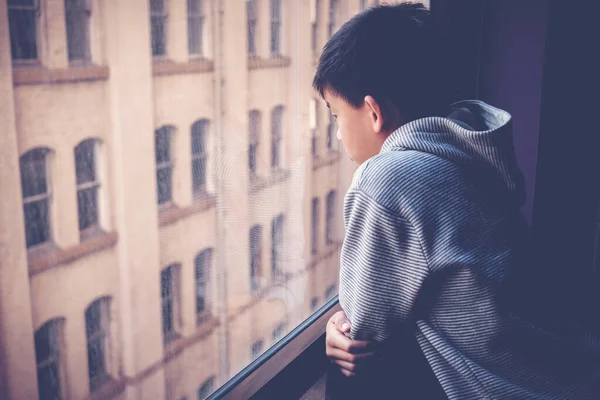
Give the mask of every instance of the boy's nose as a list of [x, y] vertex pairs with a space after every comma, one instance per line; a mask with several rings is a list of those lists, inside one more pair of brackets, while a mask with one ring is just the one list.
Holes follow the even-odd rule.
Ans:
[[337, 139], [340, 140], [341, 140], [341, 135], [340, 130], [338, 127], [336, 134]]

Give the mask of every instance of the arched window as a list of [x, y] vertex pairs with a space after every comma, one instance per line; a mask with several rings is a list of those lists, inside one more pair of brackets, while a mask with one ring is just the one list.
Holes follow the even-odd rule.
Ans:
[[64, 363], [62, 355], [63, 343], [62, 333], [63, 319], [52, 319], [39, 328], [35, 333], [35, 345], [39, 396], [40, 400], [51, 400], [63, 398], [63, 393], [64, 377], [65, 373], [64, 368]]
[[157, 187], [157, 200], [159, 205], [172, 201], [172, 179], [173, 161], [171, 151], [172, 138], [174, 130], [173, 126], [163, 126], [155, 131], [155, 145], [156, 165]]
[[191, 130], [192, 165], [192, 183], [193, 195], [196, 197], [200, 196], [206, 193], [207, 177], [207, 162], [208, 158], [207, 145], [207, 139], [209, 124], [209, 120], [203, 119], [193, 123]]
[[77, 188], [79, 230], [84, 231], [98, 226], [99, 222], [99, 192], [101, 183], [99, 179], [98, 162], [98, 141], [94, 139], [86, 139], [76, 146], [74, 151], [75, 155], [76, 180]]
[[88, 370], [90, 385], [90, 391], [94, 392], [110, 379], [110, 297], [104, 297], [95, 301], [89, 305], [85, 312], [88, 364]]

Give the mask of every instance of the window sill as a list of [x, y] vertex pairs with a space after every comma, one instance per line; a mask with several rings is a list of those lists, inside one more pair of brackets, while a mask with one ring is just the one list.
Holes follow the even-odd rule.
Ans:
[[284, 369], [324, 334], [327, 322], [332, 315], [341, 309], [336, 298], [311, 316], [265, 352], [239, 373], [226, 383], [213, 394], [211, 398], [228, 399], [250, 398], [268, 382]]
[[95, 400], [110, 399], [114, 398], [125, 390], [127, 384], [126, 379], [122, 378], [118, 380], [108, 376], [108, 380], [99, 388], [88, 396], [86, 400]]
[[172, 339], [169, 343], [165, 345], [165, 350], [162, 364], [168, 363], [171, 360], [180, 354], [186, 349], [192, 345], [208, 337], [216, 328], [219, 324], [219, 320], [215, 316], [210, 316], [198, 326], [196, 331], [192, 335], [185, 337], [178, 335]]
[[205, 59], [200, 58], [196, 59], [192, 59], [187, 62], [179, 63], [167, 60], [156, 60], [153, 62], [152, 69], [153, 76], [167, 76], [181, 74], [190, 74], [211, 72], [214, 71], [214, 61]]
[[287, 67], [291, 65], [291, 61], [289, 57], [282, 56], [276, 57], [267, 58], [263, 58], [256, 56], [252, 56], [248, 58], [248, 69], [251, 70], [257, 69], [276, 68], [280, 68]]
[[260, 177], [256, 177], [250, 181], [249, 189], [250, 193], [255, 193], [264, 189], [270, 187], [287, 180], [290, 175], [290, 171], [286, 169], [278, 169], [272, 171], [270, 176], [267, 178]]
[[118, 233], [114, 231], [91, 237], [77, 245], [64, 249], [57, 248], [52, 245], [45, 246], [28, 251], [28, 255], [29, 273], [30, 277], [43, 272], [51, 268], [70, 263], [86, 256], [114, 246], [118, 240]]
[[211, 209], [216, 206], [216, 196], [213, 194], [207, 194], [194, 201], [194, 203], [189, 206], [182, 208], [175, 205], [159, 208], [159, 226], [167, 226], [191, 215]]
[[313, 170], [316, 170], [326, 166], [331, 165], [338, 162], [340, 160], [341, 156], [340, 152], [336, 150], [332, 151], [330, 151], [325, 155], [326, 156], [313, 158]]
[[26, 66], [17, 64], [13, 70], [13, 79], [14, 85], [30, 85], [41, 84], [64, 83], [70, 83], [104, 81], [109, 78], [109, 68], [106, 66], [86, 65], [55, 69], [48, 69], [38, 65]]

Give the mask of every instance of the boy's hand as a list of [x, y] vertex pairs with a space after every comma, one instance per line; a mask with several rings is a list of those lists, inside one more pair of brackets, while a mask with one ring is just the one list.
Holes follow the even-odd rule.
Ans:
[[339, 311], [333, 315], [327, 323], [326, 332], [326, 353], [332, 363], [336, 364], [341, 370], [342, 374], [348, 377], [354, 376], [361, 371], [368, 362], [374, 360], [375, 342], [354, 340], [349, 338], [344, 334], [350, 332], [350, 322], [343, 311]]

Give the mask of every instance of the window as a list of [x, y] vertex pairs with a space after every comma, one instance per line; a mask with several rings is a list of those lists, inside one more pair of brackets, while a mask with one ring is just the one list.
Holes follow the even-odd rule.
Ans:
[[319, 124], [319, 114], [318, 109], [317, 100], [311, 98], [309, 105], [309, 127], [311, 131], [311, 153], [313, 160], [318, 159], [319, 154], [318, 147], [318, 140], [319, 132], [318, 134]]
[[25, 228], [26, 244], [28, 248], [50, 241], [50, 204], [51, 194], [48, 173], [48, 164], [47, 160], [49, 152], [48, 149], [37, 148], [25, 153], [20, 159], [21, 186], [22, 192]]
[[311, 254], [316, 255], [318, 252], [318, 238], [319, 222], [319, 198], [312, 198], [311, 229]]
[[334, 223], [335, 225], [334, 215], [335, 217], [336, 197], [336, 192], [331, 190], [327, 196], [326, 213], [326, 243], [328, 246], [334, 244], [335, 237], [334, 232], [335, 228]]
[[285, 323], [281, 323], [273, 330], [272, 337], [272, 342], [273, 344], [277, 343], [280, 339], [282, 339], [286, 331], [286, 325]]
[[99, 210], [98, 197], [100, 186], [98, 178], [96, 149], [98, 145], [94, 139], [88, 139], [81, 142], [75, 149], [75, 158], [76, 178], [78, 207], [79, 229], [81, 231], [98, 226], [98, 216]]
[[209, 303], [209, 286], [210, 274], [212, 263], [213, 253], [213, 249], [205, 249], [196, 256], [195, 261], [196, 303], [196, 317], [197, 324], [201, 324], [204, 320], [206, 316], [210, 314]]
[[260, 356], [263, 352], [263, 342], [262, 340], [258, 340], [252, 344], [251, 351], [251, 360], [254, 360]]
[[329, 116], [329, 122], [327, 130], [327, 148], [329, 152], [335, 151], [336, 150], [335, 145], [336, 136], [337, 132], [337, 124], [334, 116], [330, 113]]
[[336, 25], [338, 2], [337, 0], [330, 0], [329, 15], [329, 24], [328, 37], [331, 38], [335, 32], [337, 26]]
[[168, 343], [179, 336], [177, 334], [179, 311], [179, 301], [178, 296], [179, 290], [178, 267], [177, 265], [171, 265], [163, 270], [161, 273], [161, 291], [162, 313], [162, 325], [164, 342]]
[[90, 61], [90, 29], [91, 5], [91, 0], [65, 0], [65, 9], [68, 51], [68, 57], [70, 61]]
[[257, 173], [258, 153], [258, 149], [260, 138], [261, 117], [260, 112], [256, 110], [252, 110], [249, 114], [249, 139], [248, 160], [249, 174], [251, 181], [255, 178]]
[[271, 0], [271, 53], [273, 56], [277, 56], [281, 55], [281, 0]]
[[189, 54], [193, 55], [202, 56], [203, 54], [203, 44], [204, 36], [203, 38], [204, 20], [204, 0], [187, 0], [188, 26], [188, 48]]
[[213, 393], [215, 389], [214, 388], [216, 377], [212, 376], [209, 378], [203, 383], [198, 391], [198, 400], [202, 400], [206, 399], [209, 395]]
[[251, 56], [256, 54], [256, 33], [257, 19], [256, 0], [246, 0], [247, 14], [247, 25], [248, 31], [247, 33], [248, 37], [247, 48], [248, 52]]
[[38, 58], [37, 35], [37, 23], [39, 12], [39, 7], [38, 0], [8, 0], [8, 8], [9, 30], [11, 45], [11, 54], [13, 60], [34, 60]]
[[171, 158], [171, 138], [173, 129], [172, 127], [164, 126], [155, 131], [155, 144], [157, 187], [158, 205], [172, 201], [172, 174], [173, 164]]
[[192, 154], [192, 181], [193, 193], [195, 197], [204, 194], [206, 191], [207, 169], [207, 152], [206, 139], [208, 130], [209, 122], [208, 120], [201, 120], [194, 123], [191, 130]]
[[38, 329], [35, 334], [35, 348], [39, 397], [40, 400], [52, 400], [62, 398], [62, 377], [64, 373], [61, 357], [62, 338], [61, 331], [63, 320], [55, 319], [48, 322]]
[[272, 112], [271, 140], [271, 166], [274, 170], [281, 167], [281, 144], [282, 134], [283, 112], [283, 106], [280, 105], [274, 108]]
[[260, 281], [262, 277], [262, 227], [259, 225], [255, 225], [251, 227], [249, 235], [250, 257], [250, 280], [251, 290], [254, 292], [260, 290]]
[[327, 288], [325, 296], [326, 300], [329, 300], [333, 298], [336, 294], [336, 285], [334, 284], [335, 285], [331, 285]]
[[317, 310], [319, 305], [319, 301], [318, 297], [313, 297], [311, 300], [311, 312], [313, 312], [313, 313]]
[[320, 20], [320, 0], [312, 0], [311, 17], [311, 48], [315, 54], [318, 52], [318, 31]]
[[167, 20], [167, 15], [165, 2], [169, 0], [150, 0], [151, 26], [151, 47], [153, 56], [162, 56], [166, 55], [166, 42]]
[[93, 392], [102, 386], [110, 377], [108, 372], [109, 339], [109, 324], [110, 318], [109, 313], [110, 299], [105, 297], [98, 300], [93, 303], [86, 309], [85, 315], [88, 361], [88, 369], [90, 384], [90, 391]]
[[275, 279], [281, 278], [283, 274], [282, 269], [282, 258], [283, 236], [283, 227], [284, 219], [283, 215], [279, 215], [272, 220], [271, 240], [272, 244], [271, 253], [271, 267], [272, 277]]

